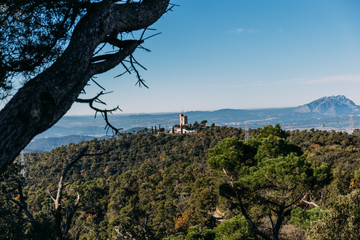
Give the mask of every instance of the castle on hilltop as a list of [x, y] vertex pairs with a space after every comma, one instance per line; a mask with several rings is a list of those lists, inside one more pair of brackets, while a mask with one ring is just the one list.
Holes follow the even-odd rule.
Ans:
[[179, 116], [180, 124], [178, 125], [173, 126], [171, 133], [193, 133], [196, 131], [192, 128], [191, 124], [188, 124], [188, 120], [187, 116], [182, 113]]

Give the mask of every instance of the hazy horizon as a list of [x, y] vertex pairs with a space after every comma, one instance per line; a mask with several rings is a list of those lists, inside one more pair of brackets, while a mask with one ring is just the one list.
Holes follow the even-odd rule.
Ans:
[[[229, 109], [230, 110], [252, 110], [271, 109], [292, 108], [294, 108], [310, 103], [314, 101], [322, 98], [325, 97], [340, 96], [338, 95], [334, 95], [330, 96], [324, 96], [317, 98], [305, 103], [295, 106], [272, 107], [266, 107], [260, 108], [262, 107], [256, 108], [230, 108], [210, 109], [205, 109], [191, 110], [187, 111], [183, 109], [182, 111], [177, 111], [157, 112], [126, 112], [128, 113], [118, 111], [112, 114], [113, 115], [124, 115], [122, 116], [131, 115], [152, 114], [156, 115], [159, 114], [169, 114], [180, 113], [185, 112], [183, 113], [192, 112], [197, 112], [208, 111], [210, 112]], [[93, 110], [92, 113], [86, 114], [75, 114], [77, 113], [71, 114], [69, 113], [65, 115], [68, 116], [92, 116], [96, 113]], [[356, 105], [360, 105], [351, 99], [347, 98], [353, 101]]]

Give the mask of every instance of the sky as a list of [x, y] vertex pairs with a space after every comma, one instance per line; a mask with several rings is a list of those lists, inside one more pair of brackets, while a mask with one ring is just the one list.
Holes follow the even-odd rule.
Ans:
[[[241, 109], [293, 107], [308, 103], [324, 96], [344, 95], [360, 105], [360, 0], [355, 0], [171, 0], [177, 6], [167, 13], [152, 27], [163, 33], [144, 42], [144, 47], [149, 48], [151, 53], [138, 49], [133, 56], [148, 69], [140, 72], [150, 89], [135, 87], [136, 79], [134, 74], [113, 78], [124, 71], [121, 66], [105, 74], [97, 76], [96, 80], [108, 91], [113, 91], [102, 98], [107, 104], [106, 108], [118, 106], [124, 111], [120, 114], [202, 111], [216, 110], [226, 108]], [[94, 114], [86, 105], [76, 103], [66, 115], [83, 115]], [[93, 84], [86, 89], [88, 95], [83, 97], [90, 97], [101, 90]]]

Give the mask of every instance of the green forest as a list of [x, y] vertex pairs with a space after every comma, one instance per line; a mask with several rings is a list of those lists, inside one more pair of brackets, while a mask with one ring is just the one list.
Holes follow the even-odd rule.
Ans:
[[60, 147], [48, 152], [25, 154], [26, 164], [26, 178], [21, 175], [20, 158], [0, 175], [0, 239], [88, 239], [223, 240], [262, 239], [360, 239], [360, 130], [355, 130], [352, 135], [345, 132], [310, 130], [284, 131], [279, 125], [249, 130], [249, 138], [245, 141], [244, 129], [213, 125], [206, 126], [204, 121], [196, 126], [196, 132], [192, 134], [156, 134], [147, 129], [131, 133], [123, 133], [106, 140], [92, 140]]

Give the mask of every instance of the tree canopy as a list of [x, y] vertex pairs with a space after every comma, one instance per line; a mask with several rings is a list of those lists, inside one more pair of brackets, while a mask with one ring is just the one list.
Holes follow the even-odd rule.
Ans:
[[25, 78], [29, 78], [47, 64], [53, 62], [63, 50], [66, 43], [71, 35], [71, 31], [74, 25], [85, 12], [85, 9], [80, 6], [78, 1], [61, 1], [57, 0], [47, 1], [42, 1], [36, 0], [30, 1], [19, 0], [15, 1], [1, 1], [0, 30], [1, 34], [0, 39], [0, 57], [1, 61], [0, 88], [2, 91], [2, 98], [6, 96], [6, 91], [11, 89], [12, 79], [21, 73]]
[[[360, 170], [360, 136], [355, 134], [320, 131], [286, 131], [286, 141], [278, 134], [262, 135], [265, 129], [252, 129], [250, 139], [244, 143], [244, 130], [212, 125], [198, 127], [196, 134], [157, 134], [145, 129], [136, 133], [120, 133], [117, 138], [89, 141], [57, 148], [50, 152], [25, 154], [27, 177], [24, 182], [16, 165], [11, 165], [0, 177], [0, 239], [55, 239], [55, 207], [48, 192], [55, 196], [58, 183], [63, 171], [86, 145], [89, 153], [108, 152], [100, 155], [84, 156], [69, 169], [63, 185], [62, 218], [64, 227], [80, 194], [80, 201], [66, 236], [71, 239], [121, 239], [131, 236], [135, 239], [259, 239], [239, 207], [240, 198], [248, 216], [259, 229], [271, 238], [272, 230], [271, 220], [275, 224], [278, 217], [277, 212], [283, 202], [300, 199], [289, 208], [290, 214], [284, 217], [280, 230], [279, 238], [286, 240], [315, 239], [358, 239]], [[210, 149], [217, 149], [218, 156], [228, 157], [228, 165], [215, 165], [219, 171], [213, 171], [207, 162]], [[260, 158], [258, 149], [267, 150], [261, 143], [274, 139], [272, 146], [282, 151], [264, 151]], [[222, 156], [219, 145], [225, 150]], [[291, 151], [282, 146], [292, 146]], [[251, 152], [243, 155], [243, 150]], [[302, 146], [300, 151], [296, 145]]]
[[[292, 209], [299, 205], [316, 186], [323, 184], [327, 180], [326, 176], [330, 176], [329, 169], [324, 166], [314, 169], [308, 161], [300, 148], [287, 140], [285, 131], [281, 130], [279, 126], [268, 126], [260, 130], [259, 134], [255, 137], [251, 137], [248, 142], [244, 142], [236, 138], [225, 139], [209, 150], [209, 158], [208, 162], [210, 167], [223, 171], [228, 178], [228, 181], [220, 186], [220, 194], [231, 200], [240, 210], [252, 229], [256, 234], [264, 239], [279, 239], [279, 235], [282, 224], [286, 217], [290, 215]], [[271, 223], [268, 230], [259, 228], [259, 219], [264, 217], [267, 217]]]
[[[133, 52], [144, 42], [143, 33], [139, 39], [134, 39], [130, 33], [141, 29], [145, 30], [155, 22], [168, 10], [169, 0], [118, 1], [112, 0], [95, 1], [87, 0], [72, 1], [68, 0], [59, 0], [43, 1], [37, 0], [27, 1], [23, 0], [11, 1], [0, 1], [0, 61], [0, 87], [2, 100], [9, 95], [14, 81], [22, 80], [26, 82], [11, 98], [0, 113], [0, 172], [13, 161], [20, 151], [30, 142], [33, 137], [51, 127], [66, 113], [93, 76], [107, 71], [122, 63], [126, 72], [133, 71], [137, 73], [139, 84], [143, 83], [136, 68], [137, 61], [133, 57]], [[114, 52], [107, 54], [102, 54], [100, 50], [105, 43], [115, 48]], [[91, 104], [96, 98], [85, 101]], [[127, 57], [129, 62], [124, 62]]]

